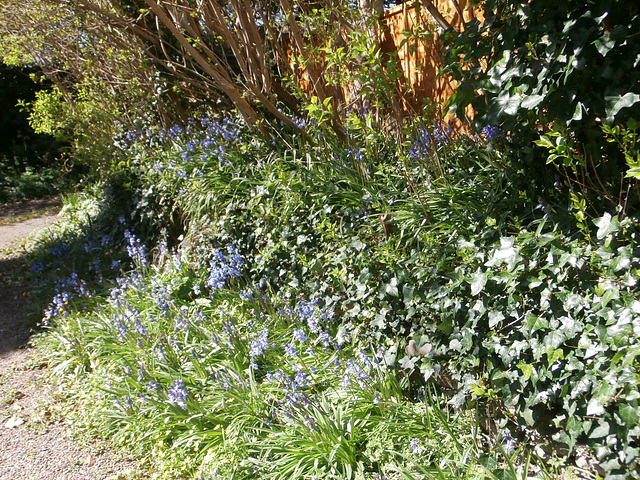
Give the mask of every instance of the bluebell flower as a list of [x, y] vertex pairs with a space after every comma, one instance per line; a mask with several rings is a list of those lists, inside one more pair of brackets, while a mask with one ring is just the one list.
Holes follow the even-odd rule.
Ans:
[[186, 399], [189, 393], [184, 386], [182, 380], [174, 380], [172, 383], [168, 392], [168, 396], [170, 401], [177, 404], [181, 408], [187, 408]]
[[138, 262], [143, 266], [147, 264], [146, 253], [146, 248], [138, 238], [128, 230], [125, 230], [124, 234], [127, 241], [127, 252], [131, 259]]
[[507, 455], [510, 455], [515, 449], [515, 441], [511, 436], [509, 433], [505, 432], [502, 435], [502, 441], [504, 450]]
[[148, 329], [141, 323], [139, 319], [136, 318], [135, 325], [136, 327], [136, 331], [143, 337], [147, 337], [149, 333]]
[[412, 450], [412, 451], [415, 455], [419, 455], [421, 451], [420, 449], [419, 442], [417, 438], [412, 438], [410, 441], [410, 446]]
[[284, 345], [285, 354], [289, 357], [297, 357], [297, 352], [295, 346], [292, 344], [288, 343]]
[[254, 292], [249, 288], [246, 289], [240, 292], [240, 297], [245, 301], [250, 301], [253, 297]]
[[491, 141], [496, 140], [504, 136], [504, 132], [497, 126], [493, 125], [489, 125], [482, 128], [482, 133], [485, 137], [487, 141]]
[[210, 262], [210, 273], [206, 284], [210, 289], [214, 290], [223, 289], [228, 279], [241, 276], [241, 270], [244, 265], [244, 261], [242, 256], [236, 252], [235, 247], [229, 245], [226, 256], [221, 250], [214, 250], [213, 254], [213, 258]]
[[114, 324], [117, 334], [117, 335], [120, 340], [123, 340], [127, 333], [127, 328], [125, 324], [123, 322], [116, 318], [114, 318]]
[[262, 355], [270, 346], [268, 338], [268, 330], [266, 327], [259, 335], [258, 337], [253, 339], [250, 344], [249, 355], [253, 357]]
[[308, 338], [307, 334], [304, 331], [297, 328], [293, 328], [293, 334], [295, 339], [300, 342], [305, 342]]
[[316, 428], [314, 420], [311, 416], [307, 414], [305, 417], [304, 423], [313, 433], [316, 429]]
[[434, 130], [433, 135], [436, 139], [437, 142], [440, 147], [448, 142], [448, 136], [446, 132], [441, 128], [440, 124], [436, 123], [434, 126]]

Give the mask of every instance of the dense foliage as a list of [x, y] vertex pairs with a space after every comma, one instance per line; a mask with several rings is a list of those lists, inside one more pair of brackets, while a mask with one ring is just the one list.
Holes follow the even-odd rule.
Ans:
[[[576, 2], [489, 0], [482, 3], [485, 21], [471, 21], [463, 32], [449, 32], [446, 38], [448, 71], [462, 82], [450, 101], [450, 107], [462, 115], [470, 104], [476, 113], [473, 120], [478, 126], [499, 125], [506, 131], [511, 131], [513, 144], [528, 161], [541, 163], [546, 149], [548, 163], [554, 163], [593, 204], [596, 211], [603, 213], [602, 209], [615, 207], [629, 186], [620, 176], [620, 172], [632, 167], [616, 145], [612, 145], [605, 131], [613, 125], [624, 126], [628, 121], [637, 119], [640, 112], [640, 40], [637, 33], [640, 28], [640, 12], [636, 3], [618, 0]], [[636, 209], [639, 201], [637, 189], [632, 189], [628, 201]], [[534, 140], [545, 149], [541, 151], [531, 144]], [[607, 200], [608, 206], [602, 207], [601, 200]]]
[[25, 108], [20, 106], [20, 102], [32, 102], [38, 91], [45, 89], [30, 76], [37, 76], [39, 72], [34, 68], [24, 68], [10, 67], [0, 62], [0, 203], [28, 198], [52, 195], [63, 186], [63, 180], [57, 171], [56, 163], [59, 159], [62, 145], [50, 136], [35, 133], [28, 120], [28, 113]]
[[[242, 124], [228, 118], [193, 120], [188, 127], [137, 131], [119, 141], [121, 166], [101, 205], [88, 200], [67, 207], [74, 220], [62, 231], [44, 239], [34, 264], [39, 277], [62, 276], [45, 319], [52, 331], [42, 338], [57, 372], [76, 373], [77, 394], [93, 406], [87, 424], [162, 460], [168, 476], [198, 471], [206, 478], [295, 478], [305, 474], [337, 478], [401, 478], [515, 476], [554, 462], [572, 462], [576, 446], [588, 445], [607, 478], [626, 478], [637, 469], [637, 301], [634, 294], [639, 269], [635, 220], [605, 215], [583, 233], [561, 202], [538, 200], [536, 185], [497, 150], [500, 132], [487, 129], [493, 140], [461, 138], [440, 125], [414, 125], [405, 146], [383, 133], [370, 118], [349, 117], [351, 147], [331, 143], [327, 135], [314, 147], [295, 137], [265, 140], [252, 136]], [[75, 271], [64, 270], [73, 257]]]
[[[491, 0], [482, 3], [486, 22], [473, 21], [464, 32], [451, 38], [451, 60], [464, 59], [460, 67], [470, 69], [458, 71], [462, 84], [452, 103], [464, 114], [462, 108], [471, 102], [478, 113], [476, 121], [486, 124], [501, 125], [520, 134], [524, 128], [556, 122], [569, 128], [593, 151], [598, 135], [597, 122], [609, 124], [636, 117], [640, 106], [638, 59], [640, 44], [636, 34], [640, 26], [640, 13], [636, 4], [616, 0], [560, 3], [547, 0], [536, 0], [524, 3], [506, 0]], [[488, 60], [488, 69], [478, 69], [480, 60]], [[597, 138], [588, 138], [595, 133]]]
[[[484, 22], [474, 21], [447, 35], [449, 72], [462, 82], [450, 103], [462, 116], [470, 104], [476, 110], [474, 136], [454, 132], [452, 123], [402, 115], [395, 59], [382, 55], [374, 41], [373, 2], [309, 5], [305, 2], [192, 2], [184, 0], [102, 1], [31, 1], [24, 21], [8, 1], [0, 39], [0, 56], [13, 62], [41, 60], [52, 76], [64, 69], [53, 90], [35, 96], [30, 121], [41, 130], [75, 140], [76, 155], [94, 167], [95, 184], [65, 200], [64, 220], [37, 241], [31, 251], [31, 272], [44, 299], [41, 342], [55, 371], [69, 384], [71, 395], [85, 406], [76, 420], [154, 460], [157, 478], [506, 478], [552, 477], [559, 468], [619, 480], [640, 475], [638, 359], [640, 251], [637, 246], [640, 157], [638, 146], [638, 10], [632, 3], [613, 0], [577, 2], [486, 0]], [[291, 53], [278, 42], [286, 30]], [[298, 88], [308, 76], [311, 92]], [[326, 45], [316, 40], [326, 30]]]

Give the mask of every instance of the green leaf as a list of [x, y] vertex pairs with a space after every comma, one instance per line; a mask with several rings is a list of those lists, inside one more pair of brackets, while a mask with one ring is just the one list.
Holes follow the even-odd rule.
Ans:
[[602, 217], [598, 218], [593, 221], [598, 230], [596, 234], [598, 240], [601, 240], [606, 237], [610, 234], [616, 232], [619, 228], [619, 221], [617, 216], [612, 217], [609, 213], [605, 213]]
[[574, 112], [571, 119], [573, 121], [578, 121], [582, 120], [583, 116], [584, 106], [581, 102], [577, 102]]
[[389, 283], [385, 285], [385, 292], [390, 295], [394, 297], [398, 297], [399, 296], [398, 285], [398, 279], [395, 277], [391, 279]]
[[626, 174], [625, 177], [630, 178], [640, 178], [640, 167], [634, 167], [628, 169]]
[[517, 367], [521, 370], [524, 377], [526, 381], [529, 381], [534, 371], [533, 365], [525, 363], [521, 361], [521, 362], [517, 364]]
[[621, 109], [631, 107], [640, 102], [640, 95], [630, 92], [628, 92], [622, 96], [605, 96], [606, 108], [606, 117], [605, 124], [613, 124], [615, 117]]
[[533, 410], [529, 408], [524, 408], [522, 411], [522, 415], [527, 425], [534, 425], [535, 421], [533, 417]]
[[492, 328], [506, 318], [505, 317], [504, 315], [501, 311], [497, 310], [494, 310], [488, 313], [489, 327], [490, 328]]
[[616, 43], [608, 34], [600, 38], [595, 41], [594, 44], [600, 55], [605, 56], [615, 47]]
[[610, 425], [604, 421], [602, 422], [596, 426], [589, 436], [589, 438], [593, 439], [600, 438], [604, 437], [609, 434], [610, 429]]
[[634, 425], [637, 425], [640, 418], [637, 411], [637, 407], [632, 406], [627, 404], [624, 404], [619, 406], [618, 413], [624, 422], [626, 426], [630, 427]]
[[522, 108], [528, 109], [532, 109], [535, 107], [544, 100], [545, 97], [542, 95], [530, 95], [523, 100], [521, 104]]
[[479, 269], [475, 273], [471, 278], [470, 284], [471, 286], [471, 294], [474, 296], [478, 295], [484, 288], [486, 284], [487, 280], [487, 275]]
[[592, 398], [589, 402], [587, 406], [587, 412], [586, 412], [588, 416], [598, 416], [603, 414], [604, 412], [604, 407], [596, 398]]

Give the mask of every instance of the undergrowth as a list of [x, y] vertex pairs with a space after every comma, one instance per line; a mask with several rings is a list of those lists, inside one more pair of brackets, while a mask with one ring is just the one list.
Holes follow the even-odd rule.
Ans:
[[369, 119], [353, 116], [346, 144], [318, 134], [314, 144], [286, 134], [272, 140], [256, 138], [231, 118], [202, 118], [167, 131], [151, 128], [119, 139], [119, 168], [95, 195], [67, 198], [68, 218], [33, 248], [33, 269], [47, 288], [55, 283], [54, 299], [46, 311], [40, 342], [58, 373], [85, 406], [79, 422], [157, 461], [159, 478], [503, 478], [552, 477], [556, 472], [550, 465], [573, 465], [576, 445], [588, 445], [600, 473], [610, 478], [629, 478], [638, 472], [638, 335], [640, 306], [635, 293], [640, 266], [635, 218], [606, 213], [592, 220], [578, 214], [566, 186], [501, 153], [502, 134], [494, 128], [478, 139], [454, 134], [446, 125], [409, 125], [403, 139], [388, 135]]

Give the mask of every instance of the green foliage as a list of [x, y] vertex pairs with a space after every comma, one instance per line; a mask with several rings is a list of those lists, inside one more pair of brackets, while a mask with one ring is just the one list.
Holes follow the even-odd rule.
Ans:
[[[209, 269], [192, 270], [194, 262], [186, 253], [160, 251], [153, 266], [138, 254], [139, 243], [132, 241], [137, 269], [121, 277], [99, 309], [83, 312], [67, 304], [55, 316], [56, 328], [41, 340], [58, 373], [74, 374], [78, 395], [91, 405], [92, 414], [86, 425], [139, 452], [152, 453], [166, 466], [165, 479], [192, 475], [195, 469], [203, 478], [295, 478], [320, 474], [332, 478], [373, 478], [375, 473], [392, 478], [427, 478], [430, 471], [441, 471], [441, 478], [456, 478], [461, 471], [469, 478], [484, 478], [482, 469], [470, 461], [477, 449], [470, 431], [470, 417], [448, 417], [438, 404], [407, 401], [393, 369], [386, 368], [383, 352], [374, 345], [362, 345], [325, 311], [302, 299], [293, 311], [266, 291], [246, 291], [246, 277], [230, 283], [226, 288], [215, 288], [207, 279]], [[461, 458], [455, 453], [465, 439], [469, 445]]]
[[26, 198], [43, 197], [55, 194], [66, 186], [59, 164], [52, 168], [55, 163], [59, 163], [61, 143], [49, 135], [38, 134], [30, 127], [27, 117], [27, 113], [20, 108], [20, 101], [30, 101], [47, 88], [33, 80], [38, 75], [38, 69], [30, 67], [17, 68], [0, 64], [0, 180], [0, 203], [19, 200]]
[[[593, 149], [598, 141], [598, 120], [608, 124], [634, 117], [640, 104], [640, 96], [637, 90], [638, 79], [637, 58], [640, 48], [636, 34], [640, 24], [640, 16], [636, 5], [616, 0], [562, 3], [545, 0], [535, 0], [525, 4], [506, 0], [484, 1], [485, 23], [471, 22], [463, 33], [451, 36], [449, 42], [449, 67], [463, 82], [450, 104], [462, 115], [465, 105], [472, 104], [478, 113], [476, 119], [481, 124], [499, 125], [519, 135], [526, 129], [554, 122], [573, 128], [581, 141]], [[488, 67], [485, 71], [479, 67], [481, 59], [488, 59]], [[483, 96], [474, 95], [475, 89], [482, 89]], [[594, 130], [597, 137], [589, 139]]]
[[[428, 321], [420, 322], [420, 331], [429, 334], [436, 353], [450, 358], [451, 377], [459, 383], [457, 401], [462, 402], [469, 393], [482, 406], [485, 394], [479, 394], [476, 385], [480, 383], [496, 393], [510, 413], [505, 416], [505, 426], [515, 429], [531, 427], [544, 432], [572, 448], [578, 440], [596, 443], [601, 466], [612, 475], [638, 470], [636, 423], [628, 423], [623, 417], [635, 410], [638, 393], [637, 370], [637, 330], [634, 325], [638, 307], [635, 291], [639, 269], [637, 249], [633, 246], [637, 231], [636, 223], [607, 215], [596, 222], [598, 245], [592, 247], [566, 238], [555, 232], [544, 233], [523, 232], [516, 236], [504, 237], [490, 248], [473, 240], [462, 240], [448, 248], [450, 260], [444, 262], [427, 295]], [[442, 362], [426, 359], [417, 364], [427, 377], [443, 366]], [[455, 266], [454, 259], [463, 254], [466, 261]], [[625, 452], [624, 457], [613, 455], [614, 450]]]
[[510, 134], [509, 141], [520, 158], [533, 165], [538, 175], [540, 152], [531, 143], [547, 149], [548, 158], [561, 164], [560, 171], [588, 203], [590, 216], [599, 216], [609, 209], [638, 204], [637, 188], [621, 180], [628, 168], [624, 149], [607, 134], [607, 130], [637, 118], [640, 111], [639, 69], [640, 41], [636, 33], [640, 28], [640, 12], [636, 4], [621, 0], [575, 2], [490, 0], [482, 3], [485, 21], [473, 20], [462, 33], [448, 32], [445, 36], [447, 48], [447, 71], [462, 83], [449, 101], [449, 107], [463, 117], [469, 105], [475, 110], [474, 121], [478, 130], [487, 125], [499, 125]]
[[[407, 127], [407, 144], [399, 144], [368, 118], [348, 117], [349, 146], [318, 134], [315, 146], [284, 135], [275, 141], [253, 137], [243, 123], [226, 118], [201, 118], [167, 131], [152, 128], [119, 138], [118, 171], [95, 214], [77, 219], [76, 239], [73, 256], [83, 249], [119, 260], [126, 249], [135, 267], [128, 275], [101, 262], [104, 277], [120, 274], [118, 284], [62, 282], [46, 319], [53, 327], [44, 339], [58, 372], [72, 374], [98, 415], [86, 423], [166, 462], [168, 477], [197, 471], [207, 478], [296, 478], [321, 475], [333, 478], [371, 478], [375, 472], [389, 478], [523, 478], [539, 469], [527, 446], [534, 434], [557, 446], [589, 445], [610, 478], [637, 471], [637, 321], [636, 284], [640, 269], [635, 218], [605, 214], [592, 223], [586, 215], [576, 224], [563, 191], [552, 195], [495, 148], [500, 140], [478, 141], [451, 133], [438, 124]], [[632, 151], [634, 137], [619, 130], [608, 133]], [[84, 241], [114, 227], [120, 229], [98, 243]], [[61, 274], [70, 263], [64, 258], [51, 260]], [[117, 211], [128, 211], [121, 224]]]

